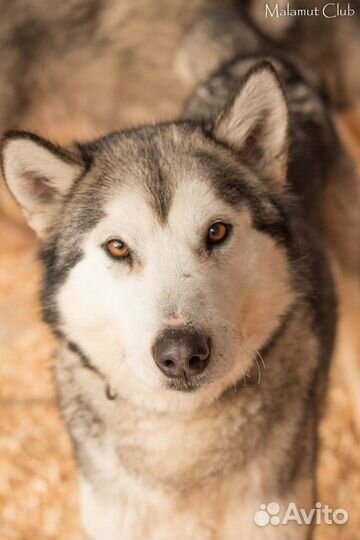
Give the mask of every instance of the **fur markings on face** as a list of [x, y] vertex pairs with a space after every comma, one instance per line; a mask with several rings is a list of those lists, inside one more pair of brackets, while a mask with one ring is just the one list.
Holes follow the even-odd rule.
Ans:
[[45, 263], [44, 310], [46, 319], [90, 361], [120, 395], [147, 404], [163, 399], [165, 408], [171, 401], [198, 404], [212, 401], [231, 385], [235, 385], [253, 370], [255, 357], [277, 329], [295, 297], [288, 251], [289, 237], [282, 197], [286, 175], [287, 143], [287, 108], [281, 87], [271, 67], [265, 63], [252, 70], [237, 93], [211, 128], [189, 122], [148, 127], [112, 135], [78, 148], [78, 152], [72, 154], [28, 133], [11, 133], [3, 144], [3, 168], [9, 187], [22, 206], [43, 242], [43, 259]]

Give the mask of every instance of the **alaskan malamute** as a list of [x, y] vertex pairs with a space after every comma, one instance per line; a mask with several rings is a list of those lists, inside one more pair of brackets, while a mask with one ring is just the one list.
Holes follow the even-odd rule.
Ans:
[[[237, 43], [241, 55], [222, 66], [195, 90], [180, 121], [113, 133], [96, 141], [64, 149], [28, 132], [8, 132], [2, 147], [3, 170], [8, 186], [41, 239], [44, 276], [42, 299], [44, 315], [61, 342], [55, 366], [61, 405], [74, 444], [80, 471], [83, 520], [89, 538], [96, 540], [304, 540], [311, 537], [311, 526], [292, 523], [258, 527], [253, 515], [266, 503], [277, 502], [283, 512], [290, 501], [307, 511], [314, 507], [318, 421], [336, 329], [336, 303], [328, 258], [331, 253], [352, 270], [358, 263], [349, 243], [357, 234], [341, 201], [348, 201], [354, 188], [352, 164], [343, 149], [320, 90], [297, 68], [272, 50], [255, 32], [253, 52]], [[185, 48], [196, 57], [190, 37]]]

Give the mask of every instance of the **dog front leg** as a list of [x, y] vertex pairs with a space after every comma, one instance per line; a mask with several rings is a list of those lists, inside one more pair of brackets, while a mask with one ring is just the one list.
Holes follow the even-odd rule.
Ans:
[[80, 479], [80, 502], [82, 523], [88, 540], [128, 540], [124, 528], [123, 512], [121, 506], [121, 499], [116, 497], [112, 498], [106, 496], [95, 488], [90, 481], [81, 476]]

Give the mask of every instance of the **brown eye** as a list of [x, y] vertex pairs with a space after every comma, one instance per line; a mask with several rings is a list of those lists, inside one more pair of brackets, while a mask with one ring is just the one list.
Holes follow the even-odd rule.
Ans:
[[228, 236], [231, 229], [229, 225], [225, 223], [219, 221], [214, 223], [209, 227], [207, 235], [207, 244], [209, 248], [214, 246], [220, 244], [225, 241]]
[[105, 244], [105, 247], [107, 251], [113, 258], [122, 259], [129, 257], [130, 253], [129, 247], [122, 241], [117, 239], [112, 239]]

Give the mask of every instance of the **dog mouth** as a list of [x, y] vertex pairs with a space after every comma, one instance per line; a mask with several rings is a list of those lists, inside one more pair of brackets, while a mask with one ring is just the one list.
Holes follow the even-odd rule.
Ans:
[[195, 392], [201, 388], [207, 382], [204, 377], [195, 377], [191, 378], [181, 377], [182, 378], [173, 379], [165, 381], [164, 386], [165, 389], [186, 393], [191, 393]]

